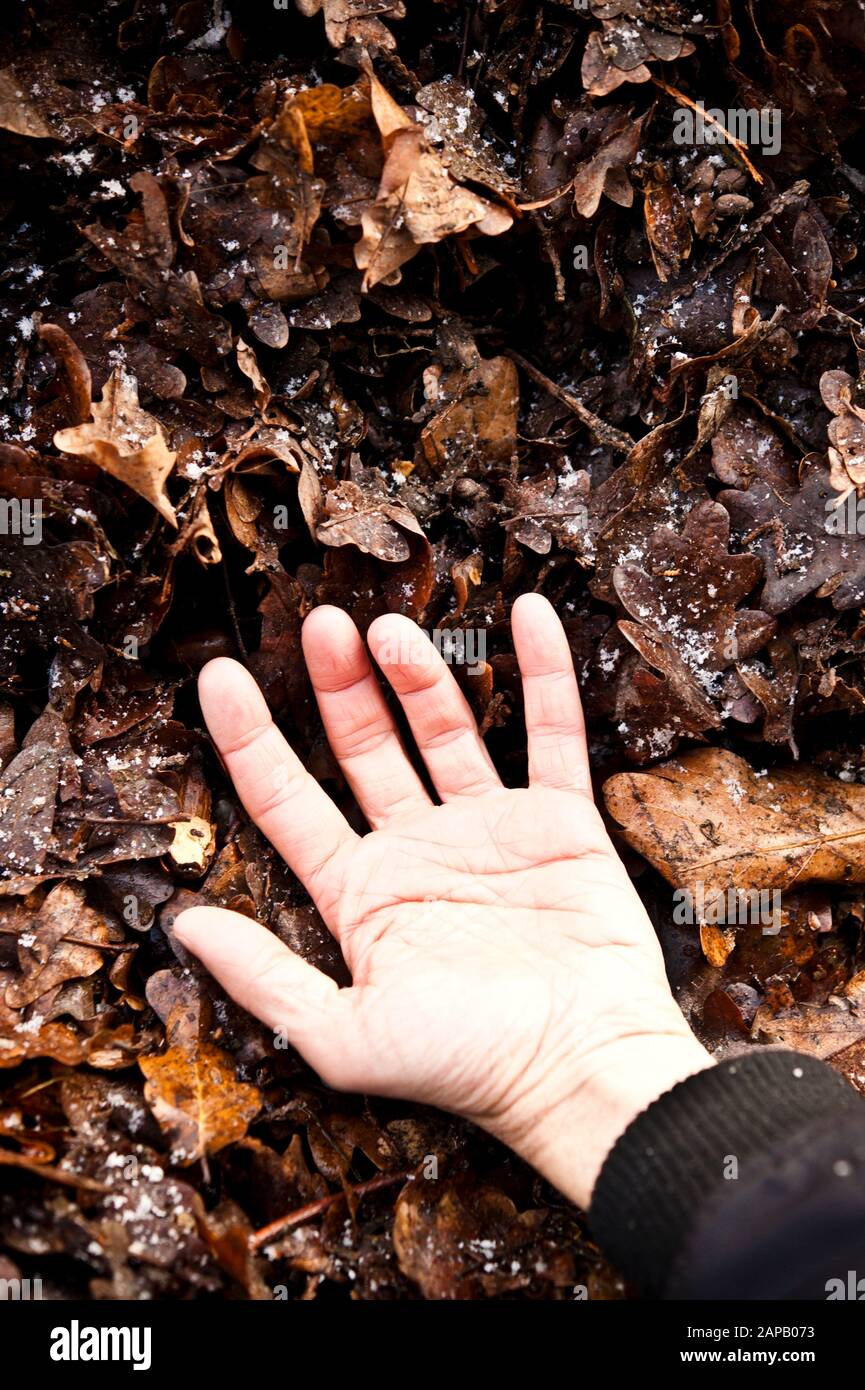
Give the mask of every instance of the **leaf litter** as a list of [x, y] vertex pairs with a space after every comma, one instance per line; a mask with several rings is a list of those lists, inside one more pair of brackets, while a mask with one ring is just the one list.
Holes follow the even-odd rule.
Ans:
[[[734, 0], [700, 14], [675, 0], [512, 1], [468, 6], [299, 0], [280, 9], [141, 0], [117, 8], [37, 0], [0, 19], [10, 61], [0, 74], [3, 192], [0, 634], [0, 1263], [5, 1277], [38, 1272], [52, 1297], [133, 1298], [621, 1298], [629, 1292], [587, 1237], [583, 1217], [498, 1146], [460, 1122], [420, 1107], [328, 1092], [298, 1056], [228, 1001], [175, 940], [171, 924], [184, 907], [208, 902], [253, 916], [343, 984], [339, 952], [297, 882], [247, 821], [204, 735], [193, 677], [216, 654], [246, 661], [307, 765], [357, 825], [358, 813], [327, 747], [298, 651], [301, 620], [319, 602], [342, 604], [363, 628], [382, 611], [404, 611], [425, 627], [484, 634], [476, 675], [455, 667], [505, 781], [524, 780], [527, 751], [507, 612], [518, 592], [544, 591], [563, 618], [584, 692], [597, 793], [661, 938], [676, 993], [698, 1035], [721, 1056], [777, 1042], [825, 1056], [865, 1091], [865, 669], [865, 347], [861, 266], [865, 174], [857, 167], [865, 28], [853, 0], [761, 11]], [[718, 916], [717, 897], [768, 895], [772, 929]], [[780, 115], [779, 147], [735, 121], [746, 112]], [[701, 109], [708, 138], [679, 138]], [[674, 908], [683, 893], [700, 906], [683, 922]]]

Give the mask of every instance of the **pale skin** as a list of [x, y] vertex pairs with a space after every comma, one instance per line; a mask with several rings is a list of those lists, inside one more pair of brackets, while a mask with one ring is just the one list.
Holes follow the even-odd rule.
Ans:
[[[303, 652], [329, 741], [371, 829], [358, 836], [283, 738], [249, 672], [228, 658], [209, 662], [200, 675], [200, 698], [208, 729], [249, 815], [301, 880], [342, 949], [353, 982], [341, 989], [249, 917], [210, 907], [191, 908], [176, 921], [175, 932], [241, 1006], [286, 1036], [327, 1084], [337, 1089], [416, 1100], [464, 1116], [510, 1146], [575, 1202], [586, 1207], [603, 1160], [631, 1119], [674, 1084], [713, 1063], [688, 1028], [669, 990], [657, 938], [592, 800], [584, 724], [568, 642], [553, 608], [542, 596], [526, 593], [512, 607], [512, 631], [524, 689], [530, 786], [515, 790], [503, 787], [452, 672], [425, 636], [408, 618], [388, 614], [370, 625], [366, 646], [348, 615], [332, 606], [315, 609], [303, 624]], [[435, 791], [434, 801], [406, 755], [368, 653], [396, 692]]]

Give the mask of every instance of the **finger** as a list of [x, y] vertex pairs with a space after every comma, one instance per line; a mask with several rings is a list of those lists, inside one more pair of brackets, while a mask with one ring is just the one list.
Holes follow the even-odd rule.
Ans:
[[357, 842], [357, 837], [326, 793], [304, 767], [272, 721], [265, 699], [249, 672], [237, 662], [221, 657], [205, 665], [199, 677], [199, 695], [206, 723], [241, 800], [249, 814], [307, 888], [324, 915], [340, 887], [334, 879], [334, 862], [338, 852]]
[[179, 914], [172, 929], [180, 942], [198, 958], [238, 1004], [273, 1029], [284, 1034], [329, 1085], [345, 1088], [345, 1076], [358, 1052], [352, 990], [340, 990], [335, 982], [283, 945], [275, 935], [259, 923], [240, 914], [216, 907], [196, 907]]
[[585, 729], [577, 682], [566, 634], [551, 604], [541, 594], [527, 593], [517, 598], [512, 611], [512, 630], [522, 681], [528, 742], [529, 783], [592, 794]]
[[432, 803], [419, 776], [408, 760], [357, 628], [344, 610], [324, 605], [309, 614], [301, 630], [304, 655], [329, 742], [370, 825], [377, 829], [395, 816], [429, 808]]
[[417, 626], [409, 618], [392, 614], [376, 619], [368, 631], [367, 638], [373, 655], [395, 691], [406, 714], [411, 730], [439, 796], [445, 801], [461, 795], [477, 795], [502, 787], [469, 706], [441, 655]]

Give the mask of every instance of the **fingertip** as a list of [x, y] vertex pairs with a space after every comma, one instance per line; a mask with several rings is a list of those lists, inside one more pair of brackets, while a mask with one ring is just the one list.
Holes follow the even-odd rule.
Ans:
[[527, 593], [520, 596], [513, 605], [511, 620], [512, 633], [519, 666], [523, 676], [548, 673], [555, 670], [568, 670], [573, 666], [570, 644], [560, 619], [554, 607], [542, 594]]
[[367, 640], [370, 644], [377, 643], [394, 631], [399, 630], [405, 623], [415, 626], [409, 619], [397, 613], [390, 612], [377, 616], [371, 623], [367, 631]]
[[202, 964], [239, 1004], [271, 1027], [290, 1026], [292, 1040], [301, 1047], [307, 1044], [310, 1024], [320, 1024], [323, 1009], [337, 992], [336, 983], [286, 947], [274, 933], [261, 923], [240, 913], [214, 906], [192, 907], [179, 914], [174, 925], [174, 933], [180, 944], [198, 957]]
[[172, 932], [182, 945], [190, 949], [195, 950], [195, 943], [200, 941], [207, 931], [207, 920], [212, 910], [202, 906], [197, 906], [186, 909], [175, 918], [172, 924]]
[[218, 961], [223, 955], [230, 958], [264, 932], [278, 944], [278, 940], [256, 920], [236, 911], [212, 905], [198, 905], [184, 909], [175, 919], [172, 925], [172, 932], [182, 945], [211, 964], [211, 958]]
[[209, 660], [201, 669], [198, 676], [198, 687], [200, 691], [221, 686], [226, 680], [230, 680], [239, 663], [229, 657], [221, 656]]
[[551, 602], [542, 594], [533, 591], [521, 594], [514, 602], [512, 609], [512, 622], [516, 621], [521, 625], [533, 624], [538, 621], [547, 621], [551, 618], [558, 622], [558, 616]]
[[356, 631], [355, 625], [349, 614], [343, 609], [331, 604], [322, 604], [311, 610], [302, 623], [301, 638], [305, 651], [310, 642], [331, 642], [350, 631]]
[[[307, 617], [302, 632], [303, 650], [308, 672], [320, 705], [323, 697], [337, 695], [361, 682], [371, 669], [366, 648], [354, 622], [347, 611], [328, 605], [317, 609]], [[326, 707], [321, 706], [326, 728], [328, 724]]]
[[373, 620], [367, 632], [367, 643], [379, 667], [427, 666], [434, 657], [434, 649], [425, 633], [413, 620], [404, 615], [396, 613], [386, 613]]
[[207, 663], [199, 674], [198, 683], [199, 702], [210, 734], [221, 750], [223, 744], [260, 723], [264, 723], [270, 718], [266, 702], [253, 676], [241, 663], [226, 657], [218, 657]]

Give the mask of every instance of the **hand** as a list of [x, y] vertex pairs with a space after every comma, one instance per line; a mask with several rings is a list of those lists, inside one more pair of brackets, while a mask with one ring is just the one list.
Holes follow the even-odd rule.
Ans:
[[513, 635], [524, 687], [530, 786], [524, 790], [503, 788], [461, 692], [441, 656], [410, 619], [388, 614], [370, 625], [368, 645], [398, 696], [441, 804], [435, 804], [405, 754], [359, 634], [346, 613], [328, 606], [313, 610], [303, 626], [303, 650], [328, 738], [372, 831], [358, 837], [278, 732], [256, 685], [243, 666], [223, 658], [209, 663], [200, 674], [200, 698], [208, 728], [250, 816], [302, 881], [344, 953], [354, 984], [343, 989], [293, 953], [262, 925], [220, 908], [193, 908], [177, 918], [176, 933], [241, 1005], [286, 1035], [327, 1084], [340, 1089], [415, 1099], [461, 1114], [513, 1147], [576, 1201], [586, 1206], [602, 1161], [617, 1136], [654, 1097], [712, 1061], [690, 1032], [670, 993], [656, 936], [593, 804], [580, 700], [566, 636], [549, 603], [531, 593], [513, 605]]

